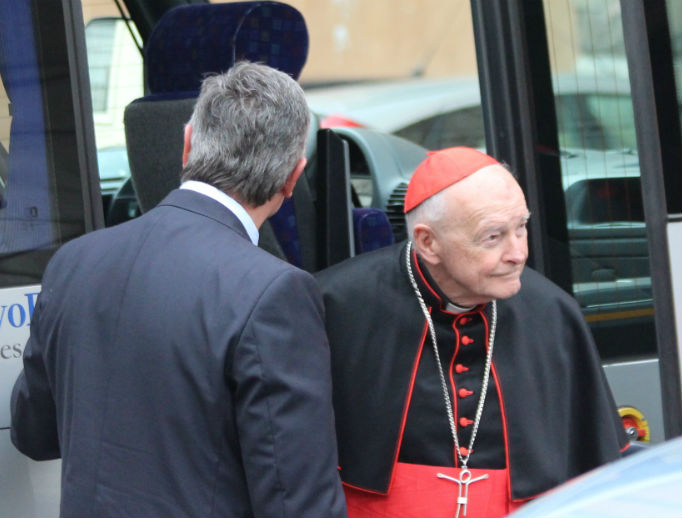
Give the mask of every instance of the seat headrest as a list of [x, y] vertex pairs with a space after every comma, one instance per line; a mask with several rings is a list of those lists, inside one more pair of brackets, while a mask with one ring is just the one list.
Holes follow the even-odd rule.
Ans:
[[244, 59], [263, 63], [284, 72], [297, 79], [307, 59], [309, 38], [305, 21], [300, 11], [286, 4], [274, 1], [253, 1], [215, 4], [195, 4], [175, 7], [163, 15], [150, 35], [145, 51], [145, 63], [148, 81], [149, 92], [153, 94], [187, 91], [198, 91], [202, 80], [207, 74], [224, 72], [237, 61]]

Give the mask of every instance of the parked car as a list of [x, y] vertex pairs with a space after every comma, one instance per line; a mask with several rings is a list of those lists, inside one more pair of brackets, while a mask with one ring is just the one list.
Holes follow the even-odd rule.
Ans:
[[[455, 145], [462, 145], [484, 148], [485, 141], [479, 84], [477, 77], [447, 77], [443, 78], [416, 78], [387, 81], [367, 82], [328, 87], [306, 89], [307, 99], [312, 110], [328, 117], [321, 124], [331, 126], [361, 126], [397, 135], [430, 149], [439, 149]], [[610, 150], [636, 148], [629, 82], [621, 77], [572, 75], [566, 74], [555, 78], [554, 86], [560, 143], [562, 147]]]
[[682, 436], [653, 446], [612, 463], [603, 466], [567, 482], [511, 514], [509, 518], [649, 518], [679, 518], [682, 514]]

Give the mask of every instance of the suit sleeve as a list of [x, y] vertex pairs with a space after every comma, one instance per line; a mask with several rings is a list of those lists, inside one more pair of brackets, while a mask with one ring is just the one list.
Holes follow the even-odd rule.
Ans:
[[44, 309], [45, 294], [40, 294], [34, 311], [31, 326], [31, 334], [23, 353], [23, 369], [14, 385], [11, 398], [11, 440], [17, 449], [34, 460], [48, 460], [60, 457], [60, 452], [57, 428], [56, 409], [43, 357], [45, 345], [41, 331], [40, 316]]
[[285, 271], [265, 290], [253, 310], [235, 352], [231, 376], [234, 389], [236, 414], [240, 445], [254, 516], [295, 516], [299, 517], [346, 516], [345, 502], [338, 472], [337, 449], [332, 405], [329, 349], [324, 327], [322, 303], [313, 278], [303, 271], [291, 269]]

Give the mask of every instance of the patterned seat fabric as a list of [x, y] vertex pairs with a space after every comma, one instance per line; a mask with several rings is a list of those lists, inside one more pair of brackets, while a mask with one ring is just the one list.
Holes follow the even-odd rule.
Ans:
[[243, 59], [265, 63], [298, 79], [307, 58], [309, 40], [305, 22], [300, 12], [289, 5], [271, 1], [255, 1], [217, 4], [197, 4], [176, 7], [165, 13], [150, 35], [145, 51], [145, 65], [147, 73], [149, 91], [154, 94], [198, 91], [202, 78], [208, 73], [218, 73], [226, 71], [237, 61]]
[[[224, 72], [241, 59], [265, 63], [298, 79], [307, 57], [309, 39], [305, 21], [300, 12], [289, 5], [273, 1], [255, 1], [214, 4], [194, 4], [173, 8], [163, 15], [151, 33], [145, 49], [145, 67], [148, 95], [134, 101], [126, 109], [125, 118], [126, 138], [132, 179], [142, 212], [151, 209], [179, 184], [184, 124], [188, 121], [203, 78], [208, 74]], [[294, 206], [289, 203], [271, 220], [274, 238], [262, 247], [298, 266], [309, 267], [302, 259], [299, 233]], [[268, 228], [261, 232], [262, 241], [273, 235]]]
[[355, 253], [359, 254], [367, 252], [390, 245], [394, 243], [394, 236], [390, 222], [385, 212], [376, 208], [355, 208], [353, 211], [353, 221], [355, 245]]

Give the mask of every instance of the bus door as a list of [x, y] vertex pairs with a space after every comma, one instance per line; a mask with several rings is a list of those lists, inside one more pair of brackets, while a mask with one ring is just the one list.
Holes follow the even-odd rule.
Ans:
[[679, 1], [546, 0], [542, 2], [472, 1], [479, 59], [488, 152], [509, 163], [520, 174], [532, 214], [529, 263], [576, 297], [592, 330], [623, 420], [632, 441], [657, 442], [681, 433], [679, 363], [673, 308], [680, 308], [678, 271], [676, 295], [672, 290], [671, 266], [679, 268], [680, 218], [682, 160], [680, 156], [679, 100], [680, 42], [682, 38]]
[[102, 208], [96, 164], [93, 126], [80, 2], [69, 0], [0, 0], [0, 449], [0, 513], [6, 516], [54, 516], [58, 515], [60, 468], [59, 461], [35, 463], [15, 450], [10, 441], [10, 396], [14, 382], [22, 367], [22, 356], [44, 269], [51, 256], [61, 244], [86, 232], [102, 226]]

